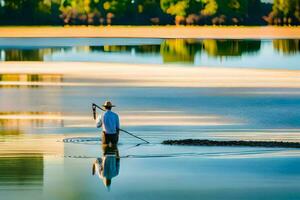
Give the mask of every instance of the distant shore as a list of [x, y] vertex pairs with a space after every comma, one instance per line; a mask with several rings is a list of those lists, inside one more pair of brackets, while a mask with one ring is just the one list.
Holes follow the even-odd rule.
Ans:
[[277, 27], [273, 26], [257, 27], [237, 27], [231, 26], [227, 27], [211, 26], [137, 26], [92, 26], [88, 27], [84, 26], [56, 27], [43, 26], [41, 27], [28, 27], [22, 26], [18, 27], [14, 26], [10, 27], [8, 26], [0, 27], [0, 37], [49, 37], [70, 37], [74, 38], [81, 37], [91, 37], [114, 38], [203, 38], [226, 39], [300, 39], [300, 27]]

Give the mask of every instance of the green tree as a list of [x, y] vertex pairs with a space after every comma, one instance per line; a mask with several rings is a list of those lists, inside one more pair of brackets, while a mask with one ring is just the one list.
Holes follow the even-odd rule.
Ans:
[[300, 0], [274, 0], [272, 11], [269, 16], [270, 19], [269, 22], [278, 25], [284, 25], [295, 24], [299, 24], [300, 20]]
[[244, 21], [245, 18], [247, 13], [248, 7], [248, 0], [217, 0], [218, 6], [218, 14], [221, 15], [225, 16], [226, 19], [225, 20], [227, 24], [239, 24]]
[[104, 0], [103, 7], [104, 8], [106, 15], [106, 20], [107, 24], [112, 24], [113, 19], [115, 18], [117, 22], [118, 21], [123, 21], [122, 19], [124, 16], [125, 12], [128, 8], [131, 2], [130, 0], [106, 0], [105, 2]]
[[59, 9], [61, 4], [61, 0], [43, 0], [39, 2], [37, 9], [37, 13], [35, 17], [43, 20], [43, 23], [50, 24], [59, 24], [61, 23], [60, 14], [61, 14]]
[[198, 24], [237, 25], [246, 24], [255, 25], [264, 23], [263, 19], [270, 24], [283, 25], [299, 25], [300, 21], [300, 0], [274, 0], [273, 4], [263, 2], [260, 0], [0, 0], [0, 24], [24, 25], [45, 24], [73, 24], [77, 25], [84, 24], [91, 24], [95, 25], [102, 24], [131, 24], [135, 25], [150, 24], [172, 24], [175, 20], [175, 24]]
[[211, 16], [215, 15], [218, 9], [218, 5], [216, 1], [217, 0], [201, 0], [201, 2], [203, 5], [203, 9], [201, 10], [201, 14], [204, 16]]
[[246, 17], [247, 19], [246, 23], [250, 25], [261, 24], [263, 22], [262, 19], [262, 5], [261, 0], [248, 0], [247, 10]]
[[160, 0], [138, 0], [134, 1], [135, 4], [133, 12], [134, 12], [137, 14], [135, 15], [131, 13], [126, 15], [129, 16], [130, 14], [130, 16], [134, 15], [134, 17], [137, 22], [137, 24], [158, 24], [162, 22], [163, 22], [164, 14], [161, 8], [160, 7]]
[[0, 0], [0, 23], [3, 24], [31, 25], [42, 24], [60, 24], [60, 19], [59, 17], [60, 13], [59, 8], [60, 4], [60, 0]]
[[189, 0], [161, 0], [161, 2], [160, 4], [163, 11], [170, 15], [175, 16], [175, 23], [178, 24], [184, 23], [184, 20], [187, 14], [187, 10], [189, 9]]
[[90, 11], [90, 1], [92, 0], [63, 0], [61, 5], [60, 9], [62, 13], [61, 17], [62, 17], [65, 24], [88, 24], [88, 15]]
[[42, 0], [5, 0], [4, 2], [4, 6], [5, 20], [13, 23], [19, 20], [20, 20], [21, 24], [28, 24], [32, 23], [35, 24], [39, 19], [36, 18], [37, 13], [39, 5]]

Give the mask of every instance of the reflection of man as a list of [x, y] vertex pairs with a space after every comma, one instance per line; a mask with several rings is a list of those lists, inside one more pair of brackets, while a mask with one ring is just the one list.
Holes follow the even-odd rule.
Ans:
[[94, 175], [96, 171], [99, 177], [99, 178], [103, 180], [104, 185], [109, 189], [110, 189], [111, 182], [112, 178], [117, 176], [119, 173], [120, 163], [120, 159], [118, 149], [116, 145], [111, 145], [113, 146], [108, 145], [104, 145], [102, 146], [103, 150], [103, 154], [102, 158], [97, 158], [93, 164], [93, 175]]
[[97, 128], [103, 127], [102, 128], [102, 132], [103, 130], [102, 137], [102, 144], [111, 144], [115, 145], [118, 143], [119, 135], [119, 130], [120, 126], [119, 122], [119, 118], [117, 114], [111, 111], [112, 107], [114, 107], [114, 106], [110, 101], [106, 101], [103, 105], [106, 111], [105, 112], [102, 116], [100, 114], [99, 117], [97, 119]]

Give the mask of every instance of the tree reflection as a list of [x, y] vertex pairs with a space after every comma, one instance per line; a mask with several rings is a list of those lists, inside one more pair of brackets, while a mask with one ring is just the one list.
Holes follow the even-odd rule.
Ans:
[[[48, 126], [62, 127], [64, 123], [64, 121], [62, 118], [62, 113], [58, 112], [47, 112], [31, 111], [29, 112], [0, 112], [0, 128], [1, 126], [0, 134], [21, 134], [22, 132], [21, 133], [22, 128], [27, 127], [50, 127]], [[11, 130], [17, 130], [15, 131], [9, 131]]]
[[149, 54], [150, 53], [159, 53], [160, 49], [160, 45], [132, 45], [128, 46], [122, 45], [106, 45], [104, 46], [91, 46], [91, 48], [90, 48], [92, 52], [130, 52], [141, 53], [141, 54], [145, 53]]
[[[23, 134], [23, 132], [21, 130], [17, 129], [7, 129], [9, 130], [3, 129], [5, 130], [0, 130], [0, 136], [13, 135], [15, 136]], [[0, 123], [1, 125], [5, 123], [2, 122], [5, 120], [0, 119]]]
[[44, 61], [44, 57], [47, 55], [51, 55], [54, 53], [62, 50], [62, 48], [40, 48], [36, 49], [0, 49], [1, 54], [1, 60], [6, 61]]
[[273, 48], [277, 51], [284, 54], [294, 54], [300, 52], [300, 40], [294, 39], [279, 39], [277, 40], [273, 40]]
[[237, 56], [241, 56], [245, 53], [254, 53], [259, 51], [261, 46], [261, 41], [259, 40], [215, 40], [210, 39], [206, 40], [203, 40], [203, 49], [209, 56], [218, 57], [223, 56], [228, 57]]
[[43, 61], [43, 57], [45, 52], [40, 50], [35, 49], [31, 50], [24, 50], [14, 49], [12, 50], [8, 49], [10, 50], [5, 50], [5, 61], [39, 61]]
[[[53, 83], [58, 83], [63, 82], [63, 75], [59, 74], [0, 74], [0, 82], [13, 82], [28, 83], [26, 82], [32, 83], [36, 82]], [[6, 85], [0, 85], [0, 88], [11, 87], [20, 87], [20, 85], [16, 84], [8, 84]], [[22, 85], [22, 87], [27, 87], [34, 88], [41, 87], [38, 85], [33, 85], [27, 84], [29, 85]]]
[[24, 157], [0, 157], [0, 185], [7, 186], [16, 186], [20, 185], [37, 186], [41, 186], [43, 183], [43, 171], [44, 165], [43, 158], [42, 154], [38, 154], [34, 156]]
[[[206, 39], [202, 40], [192, 39], [164, 39], [161, 44], [119, 45], [84, 46], [69, 47], [67, 48], [55, 48], [33, 49], [0, 49], [1, 55], [1, 59], [5, 61], [43, 61], [46, 55], [51, 55], [58, 51], [62, 53], [67, 50], [66, 54], [70, 53], [71, 58], [78, 59], [74, 57], [73, 53], [78, 53], [85, 52], [88, 57], [91, 52], [119, 53], [132, 54], [129, 56], [148, 55], [162, 56], [163, 63], [194, 63], [196, 53], [197, 54], [206, 54], [212, 57], [240, 57], [246, 54], [251, 54], [259, 52], [261, 47], [261, 40], [245, 40], [239, 39], [231, 40], [233, 39], [224, 40]], [[273, 40], [273, 47], [277, 52], [281, 52], [285, 54], [294, 54], [300, 51], [300, 40], [295, 39], [291, 40]], [[30, 78], [28, 75], [28, 81], [40, 81], [40, 78], [33, 74]], [[0, 81], [6, 79], [7, 79], [6, 75], [0, 75]]]
[[192, 63], [194, 62], [194, 58], [197, 51], [201, 51], [201, 42], [197, 40], [193, 40], [175, 39], [169, 39], [162, 42], [160, 49], [161, 56], [163, 57], [163, 61], [164, 63], [183, 62]]

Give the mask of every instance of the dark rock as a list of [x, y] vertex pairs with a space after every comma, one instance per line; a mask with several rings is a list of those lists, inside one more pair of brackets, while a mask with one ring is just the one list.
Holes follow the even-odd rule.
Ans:
[[288, 142], [268, 141], [218, 141], [210, 140], [190, 139], [185, 139], [183, 140], [166, 140], [162, 142], [162, 144], [171, 145], [180, 145], [199, 146], [236, 146], [255, 147], [272, 147], [291, 148], [300, 148], [300, 143], [298, 142]]

